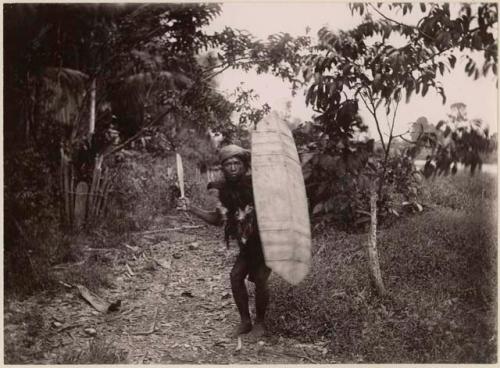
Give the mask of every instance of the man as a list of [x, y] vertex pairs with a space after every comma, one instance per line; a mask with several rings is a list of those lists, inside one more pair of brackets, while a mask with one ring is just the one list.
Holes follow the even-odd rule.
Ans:
[[[209, 183], [208, 189], [216, 189], [221, 204], [212, 211], [206, 211], [190, 205], [189, 200], [180, 200], [180, 207], [199, 217], [210, 224], [217, 225], [226, 225], [226, 232], [235, 237], [238, 242], [240, 252], [230, 273], [232, 293], [239, 312], [241, 321], [234, 331], [233, 336], [247, 333], [252, 330], [252, 335], [259, 337], [265, 333], [264, 319], [269, 299], [269, 292], [267, 282], [271, 271], [265, 264], [260, 237], [258, 230], [254, 206], [251, 178], [247, 173], [250, 166], [250, 155], [248, 151], [236, 145], [227, 145], [220, 149], [220, 158], [224, 179], [217, 182]], [[247, 276], [250, 281], [255, 283], [256, 289], [256, 319], [253, 326], [250, 318], [247, 289], [244, 281]]]

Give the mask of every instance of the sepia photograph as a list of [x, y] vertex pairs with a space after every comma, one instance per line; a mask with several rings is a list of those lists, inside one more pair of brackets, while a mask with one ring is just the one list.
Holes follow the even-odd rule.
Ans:
[[227, 2], [3, 3], [3, 363], [8, 365], [157, 364], [497, 364], [498, 285], [497, 150], [498, 118], [498, 6], [496, 2]]

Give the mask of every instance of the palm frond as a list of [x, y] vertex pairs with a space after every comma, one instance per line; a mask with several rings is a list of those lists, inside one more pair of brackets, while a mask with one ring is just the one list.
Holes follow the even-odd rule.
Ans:
[[52, 85], [57, 86], [66, 92], [73, 94], [77, 93], [81, 93], [85, 91], [86, 84], [89, 78], [88, 75], [80, 71], [74, 69], [58, 67], [47, 67], [42, 70], [42, 78], [43, 78]]
[[43, 94], [41, 103], [45, 106], [46, 111], [52, 111], [55, 119], [66, 125], [73, 125], [75, 116], [79, 114], [87, 88], [88, 76], [84, 73], [75, 69], [52, 67], [47, 67], [42, 70], [40, 77], [43, 89], [50, 94]]

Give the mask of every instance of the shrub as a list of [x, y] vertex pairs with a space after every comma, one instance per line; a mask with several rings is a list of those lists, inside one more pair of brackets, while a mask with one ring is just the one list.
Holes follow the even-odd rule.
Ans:
[[303, 154], [303, 169], [306, 182], [306, 188], [311, 207], [311, 211], [315, 220], [333, 224], [338, 228], [349, 231], [364, 229], [370, 220], [370, 196], [373, 190], [379, 193], [378, 203], [378, 217], [381, 225], [408, 211], [412, 212], [421, 210], [419, 199], [421, 179], [411, 157], [405, 153], [394, 152], [385, 162], [383, 157], [373, 152], [369, 142], [350, 146], [348, 153], [324, 153], [318, 152]]
[[[167, 158], [156, 158], [147, 153], [128, 152], [113, 168], [117, 173], [114, 183], [114, 189], [110, 195], [107, 213], [102, 228], [118, 233], [143, 230], [152, 226], [160, 220], [175, 211], [176, 200], [180, 193], [177, 182], [175, 155], [171, 155]], [[197, 178], [195, 166], [192, 162], [184, 159], [185, 185], [186, 195], [194, 201], [199, 202], [206, 187], [206, 180], [202, 177]]]
[[26, 293], [46, 287], [48, 282], [46, 275], [50, 259], [63, 239], [63, 235], [58, 222], [57, 178], [54, 174], [53, 162], [47, 161], [47, 152], [38, 152], [33, 149], [20, 149], [13, 151], [6, 151], [6, 157], [4, 163], [5, 176], [4, 199], [4, 242], [5, 260], [4, 264], [5, 286], [7, 292]]

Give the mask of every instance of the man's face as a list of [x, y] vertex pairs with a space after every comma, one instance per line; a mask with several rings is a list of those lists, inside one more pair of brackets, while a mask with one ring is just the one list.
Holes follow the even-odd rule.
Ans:
[[222, 167], [223, 172], [227, 180], [231, 181], [235, 181], [239, 179], [245, 172], [245, 169], [244, 164], [242, 160], [236, 157], [231, 157], [223, 162]]

